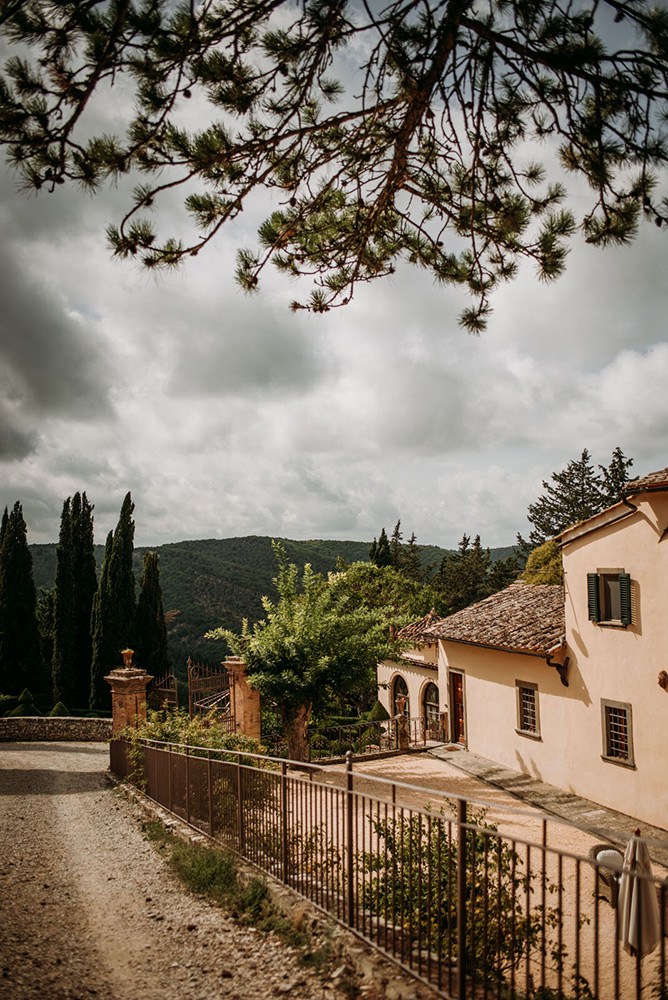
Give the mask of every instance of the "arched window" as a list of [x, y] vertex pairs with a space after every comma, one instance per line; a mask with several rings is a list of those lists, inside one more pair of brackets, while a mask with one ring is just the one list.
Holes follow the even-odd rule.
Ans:
[[425, 726], [428, 732], [438, 730], [440, 723], [439, 696], [438, 688], [435, 684], [430, 682], [425, 686], [423, 697], [423, 709]]
[[394, 715], [404, 714], [406, 717], [410, 717], [409, 707], [408, 688], [404, 678], [399, 674], [394, 681], [393, 690], [393, 699]]

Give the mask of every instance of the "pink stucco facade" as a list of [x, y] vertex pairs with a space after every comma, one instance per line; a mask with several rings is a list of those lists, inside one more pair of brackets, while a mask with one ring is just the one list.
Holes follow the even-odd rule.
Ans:
[[[668, 675], [668, 617], [668, 473], [667, 489], [630, 494], [628, 500], [562, 533], [561, 540], [564, 571], [564, 644], [556, 651], [497, 648], [471, 640], [439, 639], [436, 678], [442, 709], [448, 720], [448, 736], [475, 753], [663, 829], [668, 829]], [[390, 686], [379, 694], [388, 707], [393, 680], [400, 672], [411, 692], [411, 716], [419, 705], [419, 692], [427, 674], [409, 662], [379, 665], [379, 679]], [[622, 611], [607, 594], [622, 588]], [[447, 633], [452, 618], [442, 620], [441, 633]], [[458, 710], [453, 699], [462, 701]]]

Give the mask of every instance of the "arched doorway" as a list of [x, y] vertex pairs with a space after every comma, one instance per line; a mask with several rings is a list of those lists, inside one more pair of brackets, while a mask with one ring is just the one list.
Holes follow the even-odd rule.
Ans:
[[398, 675], [395, 679], [393, 685], [393, 695], [392, 702], [394, 715], [404, 715], [410, 719], [410, 710], [408, 692], [408, 688], [406, 682], [402, 676]]
[[440, 719], [439, 696], [438, 687], [432, 681], [425, 686], [423, 696], [423, 716], [426, 734], [427, 739], [440, 739]]

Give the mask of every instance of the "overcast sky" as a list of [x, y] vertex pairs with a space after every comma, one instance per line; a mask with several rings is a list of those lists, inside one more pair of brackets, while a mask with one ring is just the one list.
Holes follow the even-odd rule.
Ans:
[[96, 541], [103, 542], [129, 489], [135, 502], [136, 544], [147, 545], [185, 539], [257, 534], [298, 538], [369, 539], [401, 518], [406, 538], [413, 530], [419, 542], [455, 547], [463, 533], [480, 533], [484, 545], [513, 544], [517, 530], [527, 533], [526, 508], [541, 491], [541, 482], [588, 447], [596, 463], [608, 464], [613, 447], [620, 445], [640, 475], [668, 466], [668, 287], [666, 271], [668, 233], [646, 224], [633, 247], [602, 251], [576, 244], [567, 274], [554, 285], [539, 284], [530, 268], [495, 296], [488, 330], [476, 339], [459, 329], [456, 319], [466, 302], [463, 293], [435, 287], [428, 277], [409, 268], [359, 293], [351, 305], [322, 317], [289, 313], [295, 286], [267, 271], [259, 296], [249, 298], [233, 283], [234, 257], [238, 245], [253, 245], [252, 227], [237, 226], [180, 272], [155, 279], [133, 264], [111, 260], [103, 229], [123, 213], [124, 193], [113, 189], [94, 199], [67, 188], [37, 197], [19, 193], [16, 176], [2, 165], [0, 177], [0, 504], [22, 500], [31, 543], [57, 540], [62, 501], [79, 489], [95, 504]]

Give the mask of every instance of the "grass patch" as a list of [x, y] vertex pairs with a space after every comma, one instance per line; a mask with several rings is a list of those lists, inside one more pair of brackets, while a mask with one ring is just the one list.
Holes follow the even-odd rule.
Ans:
[[170, 866], [189, 889], [214, 901], [241, 924], [254, 927], [263, 932], [277, 934], [285, 944], [298, 952], [298, 963], [324, 977], [331, 968], [333, 958], [330, 939], [319, 945], [306, 930], [296, 927], [271, 901], [265, 879], [255, 877], [246, 882], [239, 878], [235, 857], [219, 848], [184, 842], [175, 836], [159, 821], [145, 821], [142, 825], [144, 836], [160, 851], [164, 853]]

